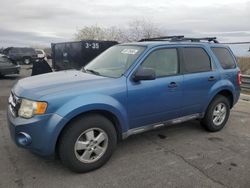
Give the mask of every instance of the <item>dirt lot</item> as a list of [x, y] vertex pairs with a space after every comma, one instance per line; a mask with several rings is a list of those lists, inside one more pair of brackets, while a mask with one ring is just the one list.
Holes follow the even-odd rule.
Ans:
[[[197, 187], [250, 187], [250, 101], [248, 96], [244, 96], [233, 109], [227, 126], [221, 132], [215, 133], [209, 133], [203, 130], [197, 121], [193, 121], [157, 130], [134, 136], [126, 140], [119, 144], [116, 151], [109, 162], [105, 166], [98, 170], [84, 174], [76, 174], [71, 172], [61, 165], [60, 161], [40, 158], [23, 149], [19, 148], [11, 141], [6, 122], [6, 102], [10, 89], [19, 77], [12, 76], [0, 79], [0, 188], [11, 187], [78, 187], [85, 187], [89, 188], [104, 187]], [[30, 74], [30, 70], [22, 69], [21, 78]]]

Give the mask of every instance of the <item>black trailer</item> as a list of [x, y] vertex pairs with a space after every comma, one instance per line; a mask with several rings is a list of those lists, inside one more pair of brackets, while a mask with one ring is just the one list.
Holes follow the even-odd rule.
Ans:
[[119, 43], [115, 41], [105, 41], [89, 40], [85, 40], [83, 41], [70, 42], [58, 43], [53, 43], [51, 44], [52, 54], [52, 63], [53, 69], [57, 71], [71, 69], [80, 69], [89, 62], [101, 53], [110, 47]]

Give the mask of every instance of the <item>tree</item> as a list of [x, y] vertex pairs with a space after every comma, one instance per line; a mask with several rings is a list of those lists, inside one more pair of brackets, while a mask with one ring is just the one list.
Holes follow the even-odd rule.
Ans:
[[78, 31], [75, 35], [75, 39], [78, 40], [104, 40], [105, 36], [104, 38], [105, 33], [104, 35], [104, 29], [96, 25], [94, 26], [86, 26], [79, 30]]
[[133, 21], [128, 24], [128, 28], [118, 28], [114, 26], [113, 26], [109, 28], [101, 27], [97, 25], [91, 26], [86, 26], [76, 32], [74, 39], [77, 40], [112, 40], [117, 41], [122, 43], [124, 42], [128, 42], [137, 41], [143, 38], [145, 38], [158, 37], [163, 35], [163, 33], [160, 28], [159, 28], [154, 24], [151, 22], [147, 20], [137, 20]]
[[162, 30], [158, 27], [152, 22], [148, 20], [143, 19], [141, 20], [136, 20], [129, 23], [129, 25], [128, 32], [126, 36], [127, 36], [127, 41], [138, 41], [141, 39], [146, 38], [159, 37], [164, 35]]
[[123, 33], [122, 30], [118, 29], [119, 28], [112, 26], [114, 27], [107, 28], [101, 27], [96, 25], [94, 26], [86, 26], [79, 30], [75, 35], [74, 39], [77, 40], [113, 40], [121, 42], [122, 37]]

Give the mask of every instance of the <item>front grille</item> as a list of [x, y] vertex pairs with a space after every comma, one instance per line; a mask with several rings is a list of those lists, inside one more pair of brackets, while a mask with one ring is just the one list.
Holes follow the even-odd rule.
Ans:
[[14, 95], [12, 91], [9, 97], [8, 104], [9, 102], [9, 108], [13, 116], [17, 117], [18, 115], [18, 111], [20, 107], [21, 101], [21, 99]]

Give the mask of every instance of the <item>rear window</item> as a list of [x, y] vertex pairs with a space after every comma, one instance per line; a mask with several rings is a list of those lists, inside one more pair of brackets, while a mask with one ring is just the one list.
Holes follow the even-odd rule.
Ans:
[[41, 50], [36, 50], [36, 53], [39, 54], [43, 54]]
[[223, 69], [231, 69], [235, 68], [235, 64], [233, 56], [231, 54], [228, 49], [219, 47], [215, 47], [211, 48], [213, 52], [219, 61]]
[[196, 47], [197, 48], [191, 48], [187, 47], [182, 49], [183, 55], [182, 71], [185, 73], [190, 73], [203, 72], [210, 71], [211, 69], [211, 64], [210, 59], [208, 55], [205, 51], [204, 49]]

